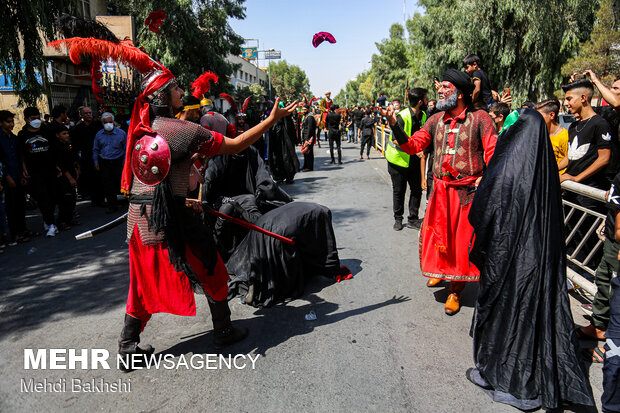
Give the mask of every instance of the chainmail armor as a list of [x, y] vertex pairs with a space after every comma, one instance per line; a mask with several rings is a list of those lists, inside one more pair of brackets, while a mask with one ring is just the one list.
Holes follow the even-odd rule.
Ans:
[[[174, 196], [186, 197], [189, 187], [189, 175], [191, 164], [191, 156], [202, 148], [208, 147], [213, 139], [211, 132], [195, 123], [171, 118], [157, 117], [152, 125], [152, 129], [158, 133], [169, 145], [172, 157], [172, 163], [168, 177]], [[129, 202], [127, 236], [129, 240], [137, 224], [140, 237], [144, 245], [152, 245], [165, 242], [163, 231], [156, 235], [148, 229], [148, 216], [141, 216], [142, 204]], [[134, 178], [132, 183], [131, 194], [152, 196], [156, 187], [143, 184]], [[145, 205], [147, 215], [151, 213], [151, 205]]]

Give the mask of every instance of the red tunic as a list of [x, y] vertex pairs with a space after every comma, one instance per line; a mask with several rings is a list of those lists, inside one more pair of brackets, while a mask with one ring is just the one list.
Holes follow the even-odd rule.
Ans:
[[433, 142], [434, 146], [434, 157], [433, 170], [434, 184], [420, 233], [420, 244], [419, 248], [421, 268], [424, 276], [456, 281], [479, 281], [479, 270], [469, 260], [469, 247], [473, 239], [473, 229], [468, 220], [469, 212], [475, 189], [474, 184], [477, 178], [481, 176], [494, 151], [497, 135], [491, 118], [486, 112], [466, 110], [453, 118], [446, 111], [433, 115], [401, 148], [410, 155], [416, 154]]
[[[193, 317], [196, 313], [194, 294], [189, 280], [185, 273], [175, 270], [169, 259], [167, 245], [161, 234], [156, 235], [149, 231], [146, 217], [140, 215], [140, 205], [130, 203], [128, 225], [130, 271], [130, 281], [126, 312], [131, 315], [142, 320], [144, 326], [152, 314], [162, 312]], [[228, 273], [219, 254], [212, 275], [187, 245], [185, 258], [194, 271], [200, 282], [210, 297], [217, 301], [226, 300], [228, 293]], [[166, 139], [173, 135], [181, 127], [190, 139], [196, 137], [208, 157], [218, 154], [224, 137], [216, 132], [208, 132], [199, 125], [179, 123], [184, 121], [166, 119], [155, 123], [153, 128]], [[175, 194], [186, 193], [189, 185], [189, 168], [191, 164], [191, 154], [187, 154], [186, 159], [177, 160], [170, 171], [176, 175], [169, 178], [174, 182]], [[152, 193], [154, 187], [147, 187], [135, 180], [132, 186], [132, 194]], [[150, 213], [150, 205], [146, 212]]]

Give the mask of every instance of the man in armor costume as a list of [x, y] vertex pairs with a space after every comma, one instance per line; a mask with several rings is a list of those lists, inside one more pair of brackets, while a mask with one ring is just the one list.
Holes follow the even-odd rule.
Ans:
[[207, 158], [219, 154], [232, 154], [240, 152], [257, 140], [277, 120], [293, 111], [294, 105], [278, 108], [279, 98], [270, 115], [265, 121], [234, 139], [228, 138], [219, 133], [208, 130], [195, 123], [175, 119], [174, 115], [183, 108], [183, 92], [170, 72], [163, 67], [147, 75], [145, 79], [132, 116], [122, 187], [126, 191], [130, 189], [127, 236], [130, 241], [130, 283], [124, 327], [119, 340], [119, 355], [151, 354], [153, 347], [138, 348], [139, 335], [153, 313], [164, 312], [180, 315], [193, 316], [196, 312], [193, 288], [202, 289], [207, 297], [212, 315], [215, 347], [220, 348], [243, 339], [248, 333], [232, 326], [227, 300], [228, 288], [228, 274], [221, 258], [215, 248], [210, 229], [201, 218], [185, 206], [189, 183], [190, 167], [196, 158]]

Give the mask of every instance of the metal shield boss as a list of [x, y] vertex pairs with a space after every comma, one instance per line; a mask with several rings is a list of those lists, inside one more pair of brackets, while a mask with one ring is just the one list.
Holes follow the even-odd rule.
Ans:
[[132, 170], [136, 178], [142, 183], [149, 186], [153, 186], [161, 182], [165, 179], [169, 172], [171, 164], [171, 152], [169, 147], [165, 140], [159, 135], [145, 135], [135, 143], [132, 153], [131, 164]]

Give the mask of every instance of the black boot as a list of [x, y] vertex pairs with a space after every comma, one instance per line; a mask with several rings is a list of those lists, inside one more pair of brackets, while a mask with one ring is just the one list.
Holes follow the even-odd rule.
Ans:
[[227, 346], [242, 340], [247, 336], [248, 330], [244, 328], [235, 328], [232, 324], [230, 318], [231, 313], [227, 301], [212, 301], [208, 296], [208, 301], [211, 312], [214, 331], [214, 337], [213, 341], [215, 349], [220, 349]]
[[137, 367], [143, 364], [146, 358], [147, 357], [154, 353], [154, 348], [148, 345], [143, 348], [138, 347], [140, 340], [140, 334], [142, 325], [142, 321], [127, 314], [125, 314], [124, 325], [119, 341], [119, 347], [118, 354], [122, 356], [126, 364], [120, 363], [121, 370], [126, 371], [131, 371], [133, 366]]

